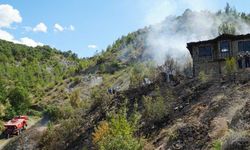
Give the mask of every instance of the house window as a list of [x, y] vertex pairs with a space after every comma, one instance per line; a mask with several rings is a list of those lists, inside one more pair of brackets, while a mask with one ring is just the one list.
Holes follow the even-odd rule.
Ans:
[[238, 51], [244, 51], [244, 43], [245, 42], [242, 41], [238, 42]]
[[244, 51], [250, 51], [250, 41], [245, 41]]
[[220, 49], [221, 53], [228, 53], [230, 50], [230, 45], [229, 41], [224, 41], [220, 42]]
[[208, 56], [212, 56], [212, 50], [211, 46], [201, 46], [203, 47], [199, 47], [199, 56], [202, 57]]
[[250, 51], [250, 41], [242, 41], [238, 42], [238, 47], [239, 51]]

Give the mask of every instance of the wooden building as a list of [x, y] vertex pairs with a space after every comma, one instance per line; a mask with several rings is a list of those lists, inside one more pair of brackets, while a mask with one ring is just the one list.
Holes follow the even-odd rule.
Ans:
[[237, 69], [240, 70], [244, 70], [248, 68], [250, 68], [250, 34], [242, 35], [237, 35], [223, 34], [213, 39], [205, 41], [193, 42], [187, 44], [187, 47], [193, 59], [193, 75], [196, 76], [202, 71], [203, 71], [208, 75], [216, 76], [226, 74], [225, 66], [226, 62], [226, 58], [230, 57], [234, 57], [236, 59], [237, 65]]

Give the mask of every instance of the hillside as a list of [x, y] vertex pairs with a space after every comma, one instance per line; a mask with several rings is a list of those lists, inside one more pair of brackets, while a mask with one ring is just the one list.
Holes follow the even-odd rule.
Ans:
[[[54, 149], [58, 148], [67, 149], [80, 149], [84, 147], [88, 149], [93, 149], [92, 136], [96, 124], [101, 121], [105, 120], [109, 112], [119, 112], [123, 105], [128, 106], [128, 116], [132, 115], [135, 109], [142, 114], [141, 120], [138, 126], [137, 136], [142, 136], [147, 139], [146, 145], [143, 149], [208, 149], [214, 147], [215, 144], [222, 145], [231, 149], [236, 149], [240, 147], [247, 149], [249, 139], [248, 126], [249, 122], [247, 118], [250, 92], [249, 89], [249, 83], [236, 85], [228, 82], [224, 85], [210, 81], [203, 83], [198, 81], [190, 80], [176, 87], [172, 87], [166, 84], [158, 85], [150, 85], [145, 87], [128, 90], [117, 95], [110, 100], [102, 97], [103, 104], [90, 109], [86, 114], [78, 115], [75, 119], [71, 120], [77, 125], [73, 129], [68, 123], [64, 122], [60, 128], [55, 127], [56, 130], [51, 130], [50, 136], [46, 135], [41, 143], [44, 149]], [[145, 97], [152, 97], [157, 100], [155, 105], [146, 101]], [[164, 102], [160, 104], [158, 97], [163, 98]], [[137, 103], [139, 108], [133, 108]], [[81, 119], [80, 124], [75, 121]], [[160, 91], [160, 95], [155, 94]], [[156, 110], [150, 110], [151, 107]], [[51, 140], [55, 138], [59, 140]], [[128, 103], [125, 102], [128, 98]], [[241, 145], [242, 142], [247, 142]]]
[[[4, 109], [2, 119], [8, 118], [9, 111], [8, 107], [12, 108], [11, 100], [13, 103], [11, 91], [16, 89], [21, 97], [31, 97], [28, 102], [24, 98], [24, 102], [30, 103], [28, 108], [23, 109], [15, 108], [12, 115], [22, 112], [46, 118], [45, 124], [41, 123], [26, 131], [23, 135], [13, 139], [4, 149], [85, 149], [169, 149], [219, 149], [250, 149], [250, 138], [249, 125], [250, 83], [249, 78], [242, 79], [220, 81], [205, 74], [195, 78], [191, 78], [192, 65], [188, 51], [186, 47], [186, 42], [211, 38], [223, 33], [242, 34], [248, 31], [250, 16], [227, 7], [225, 10], [214, 13], [206, 11], [196, 12], [187, 9], [181, 16], [173, 17], [167, 17], [162, 23], [141, 29], [117, 40], [104, 51], [90, 58], [79, 59], [76, 55], [69, 52], [61, 52], [46, 46], [33, 48], [4, 41], [0, 41], [0, 76], [2, 80], [0, 86], [0, 99]], [[175, 74], [171, 81], [167, 82], [163, 73], [170, 70]], [[211, 22], [203, 22], [205, 17]]]
[[[44, 89], [48, 87], [52, 87], [58, 82], [64, 79], [69, 77], [74, 74], [79, 66], [79, 60], [76, 55], [71, 52], [62, 52], [55, 49], [50, 48], [49, 46], [37, 47], [34, 48], [1, 40], [0, 41], [0, 87], [1, 117], [3, 119], [9, 119], [14, 115], [20, 113], [27, 113], [27, 111], [31, 113], [37, 113], [29, 109], [34, 104], [42, 100], [42, 98], [45, 92]], [[24, 106], [20, 106], [22, 102]]]

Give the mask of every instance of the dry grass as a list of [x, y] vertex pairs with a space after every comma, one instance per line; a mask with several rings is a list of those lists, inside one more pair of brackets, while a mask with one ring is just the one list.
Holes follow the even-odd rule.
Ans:
[[202, 115], [208, 108], [208, 106], [204, 104], [196, 104], [198, 105], [194, 105], [192, 108], [192, 117], [197, 116], [198, 118], [202, 116]]
[[[154, 137], [151, 142], [151, 143], [155, 143], [156, 144], [155, 147], [158, 147], [154, 149], [158, 150], [162, 149], [163, 146], [164, 148], [164, 143], [168, 143], [168, 141], [177, 137], [178, 136], [177, 133], [177, 129], [184, 127], [187, 124], [183, 123], [183, 120], [181, 119], [179, 119], [178, 121], [171, 126], [169, 126], [169, 127], [162, 130], [157, 137]], [[160, 139], [161, 143], [157, 143], [157, 141], [159, 141]]]
[[219, 101], [226, 98], [226, 97], [224, 93], [221, 93], [217, 94], [217, 95], [213, 97], [213, 101]]
[[224, 136], [228, 131], [228, 123], [226, 119], [227, 118], [221, 117], [218, 117], [214, 118], [211, 122], [210, 127], [211, 125], [212, 130], [209, 134], [209, 135], [212, 139], [216, 139], [215, 140], [220, 138]]

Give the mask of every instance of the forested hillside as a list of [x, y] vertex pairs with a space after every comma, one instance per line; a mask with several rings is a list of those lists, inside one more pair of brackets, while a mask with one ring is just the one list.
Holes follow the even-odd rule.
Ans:
[[76, 55], [71, 52], [62, 52], [52, 48], [48, 46], [39, 47], [35, 47], [35, 48], [17, 44], [1, 40], [0, 43], [0, 86], [1, 118], [9, 118], [15, 115], [27, 112], [30, 105], [40, 100], [44, 93], [44, 88], [55, 85], [55, 83], [67, 78], [76, 72], [79, 67], [79, 60]]

